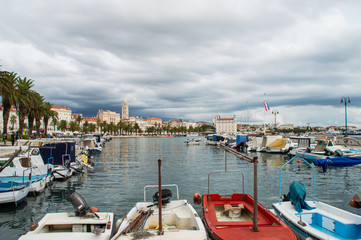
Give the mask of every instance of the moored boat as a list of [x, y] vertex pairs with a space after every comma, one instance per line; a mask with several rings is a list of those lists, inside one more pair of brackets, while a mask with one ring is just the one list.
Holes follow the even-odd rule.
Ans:
[[[159, 185], [150, 185], [144, 187], [144, 201], [136, 203], [136, 204], [122, 220], [117, 232], [112, 238], [112, 240], [117, 240], [145, 239], [152, 240], [156, 239], [179, 240], [185, 239], [200, 240], [206, 240], [208, 237], [204, 226], [199, 216], [192, 206], [185, 200], [179, 200], [179, 193], [177, 185], [162, 185], [159, 179]], [[153, 196], [153, 202], [147, 202], [146, 193], [148, 188], [154, 188], [157, 187], [158, 191]], [[172, 193], [169, 189], [165, 189], [162, 187], [172, 187], [176, 188], [177, 199], [171, 201]], [[161, 160], [159, 160], [159, 176], [160, 172]]]
[[13, 203], [16, 205], [23, 201], [26, 197], [28, 195], [29, 189], [29, 183], [27, 182], [23, 183], [9, 182], [0, 182], [0, 204], [8, 204]]
[[106, 212], [98, 212], [94, 213], [81, 196], [75, 192], [69, 197], [76, 211], [75, 213], [47, 213], [39, 222], [32, 225], [29, 232], [18, 239], [21, 240], [46, 240], [50, 239], [55, 240], [73, 239], [82, 240], [91, 240], [95, 239], [100, 240], [109, 240], [113, 232], [113, 226], [114, 214]]
[[[315, 175], [315, 170], [305, 159], [301, 160], [311, 167], [313, 171], [313, 201], [306, 201], [306, 190], [303, 184], [297, 181], [295, 181], [291, 184], [289, 193], [284, 198], [281, 202], [281, 177], [282, 169], [288, 164], [296, 158], [294, 157], [287, 162], [281, 167], [280, 176], [279, 200], [278, 203], [274, 203], [272, 206], [277, 214], [295, 231], [299, 239], [304, 239], [308, 238], [317, 239], [328, 239], [332, 240], [339, 239], [361, 239], [361, 216], [352, 213], [319, 201], [315, 201], [314, 195]], [[324, 159], [316, 160], [316, 164], [324, 168], [324, 172], [330, 166], [336, 166], [340, 167], [351, 166], [357, 164], [361, 164], [361, 159], [357, 160], [346, 160], [334, 158], [329, 159]]]

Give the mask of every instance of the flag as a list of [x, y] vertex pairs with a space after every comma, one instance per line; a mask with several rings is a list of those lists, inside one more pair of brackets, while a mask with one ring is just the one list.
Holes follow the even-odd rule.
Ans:
[[265, 111], [269, 111], [270, 109], [269, 105], [264, 101], [264, 103]]

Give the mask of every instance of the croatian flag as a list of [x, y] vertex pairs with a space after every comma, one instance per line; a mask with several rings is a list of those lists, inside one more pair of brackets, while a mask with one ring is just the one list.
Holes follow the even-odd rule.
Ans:
[[266, 112], [270, 110], [270, 108], [268, 104], [264, 101], [264, 105], [265, 109]]

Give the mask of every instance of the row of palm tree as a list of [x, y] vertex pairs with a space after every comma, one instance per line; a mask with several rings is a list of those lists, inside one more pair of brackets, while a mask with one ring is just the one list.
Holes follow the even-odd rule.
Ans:
[[[28, 126], [30, 131], [35, 129], [38, 135], [40, 133], [41, 121], [44, 123], [45, 134], [47, 135], [47, 129], [50, 118], [57, 118], [57, 112], [51, 110], [52, 106], [50, 102], [45, 101], [45, 98], [33, 89], [34, 85], [34, 81], [25, 77], [21, 78], [17, 73], [5, 71], [0, 71], [0, 96], [2, 97], [3, 113], [3, 134], [7, 133], [9, 119], [11, 107], [15, 105], [19, 120], [19, 134], [22, 135], [25, 125], [25, 119], [28, 118]], [[35, 122], [35, 128], [34, 125], [34, 120]]]

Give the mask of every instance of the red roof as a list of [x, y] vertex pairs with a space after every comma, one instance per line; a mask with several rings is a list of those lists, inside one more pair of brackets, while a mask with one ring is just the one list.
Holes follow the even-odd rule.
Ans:
[[218, 118], [220, 119], [216, 119], [219, 120], [235, 120], [232, 118]]
[[68, 111], [72, 110], [70, 108], [58, 106], [52, 105], [52, 107], [56, 109], [59, 109], [70, 110]]

